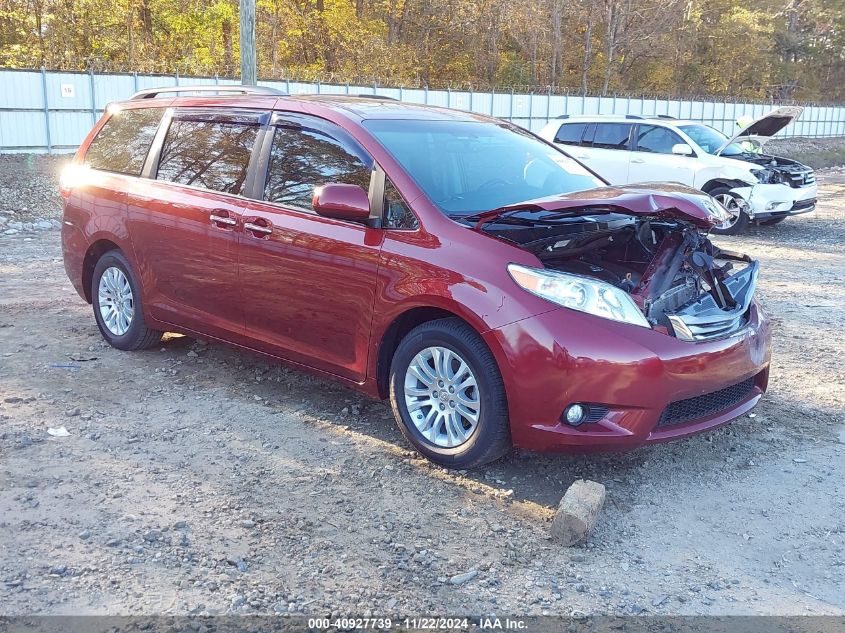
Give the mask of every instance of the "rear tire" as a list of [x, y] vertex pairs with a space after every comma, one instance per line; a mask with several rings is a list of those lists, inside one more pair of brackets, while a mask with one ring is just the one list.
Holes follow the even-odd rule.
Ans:
[[712, 233], [716, 234], [733, 235], [739, 234], [745, 231], [750, 221], [748, 214], [738, 205], [737, 201], [738, 197], [730, 193], [730, 187], [722, 186], [709, 191], [709, 195], [718, 200], [735, 218], [733, 222], [712, 229]]
[[453, 469], [473, 468], [493, 461], [504, 455], [511, 447], [507, 404], [503, 381], [494, 357], [480, 336], [464, 322], [455, 317], [425, 323], [411, 330], [398, 345], [391, 364], [389, 380], [390, 403], [401, 432], [417, 451], [436, 464]]
[[162, 332], [148, 328], [145, 323], [140, 287], [126, 257], [118, 250], [112, 250], [105, 253], [98, 261], [93, 272], [91, 289], [92, 305], [97, 324], [103, 337], [111, 346], [124, 351], [147, 349], [156, 345], [161, 341]]

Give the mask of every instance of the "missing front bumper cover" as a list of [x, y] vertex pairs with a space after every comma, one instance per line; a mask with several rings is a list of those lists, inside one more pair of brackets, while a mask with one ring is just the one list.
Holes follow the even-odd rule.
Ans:
[[734, 303], [733, 307], [722, 309], [712, 294], [704, 294], [667, 316], [677, 338], [688, 341], [699, 341], [728, 336], [740, 330], [747, 325], [749, 312], [756, 287], [759, 269], [759, 263], [753, 260], [748, 266], [735, 274], [723, 280], [722, 284], [731, 296]]

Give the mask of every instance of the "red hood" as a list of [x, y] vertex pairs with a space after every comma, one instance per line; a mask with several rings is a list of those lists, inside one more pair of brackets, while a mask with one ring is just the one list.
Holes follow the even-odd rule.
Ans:
[[581, 211], [585, 214], [592, 214], [603, 211], [617, 212], [635, 215], [688, 221], [699, 228], [707, 230], [725, 221], [725, 213], [710, 196], [696, 189], [684, 185], [669, 183], [643, 183], [623, 186], [611, 186], [546, 197], [513, 204], [476, 216], [478, 228], [500, 215], [504, 211], [519, 210], [556, 212], [565, 211]]

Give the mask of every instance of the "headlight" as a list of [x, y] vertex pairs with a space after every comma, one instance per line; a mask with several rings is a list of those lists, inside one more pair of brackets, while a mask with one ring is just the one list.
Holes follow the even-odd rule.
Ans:
[[775, 184], [782, 181], [781, 174], [775, 170], [769, 169], [751, 169], [750, 171], [758, 181], [759, 183], [768, 184]]
[[508, 267], [509, 273], [517, 284], [528, 291], [561, 306], [613, 320], [648, 328], [650, 324], [628, 294], [624, 291], [609, 284], [596, 280], [560, 272], [526, 267], [511, 263]]

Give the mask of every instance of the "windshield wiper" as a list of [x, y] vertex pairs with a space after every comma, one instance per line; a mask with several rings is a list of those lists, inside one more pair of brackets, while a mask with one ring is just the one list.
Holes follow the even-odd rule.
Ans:
[[544, 209], [533, 205], [525, 206], [508, 206], [467, 216], [460, 216], [461, 220], [475, 221], [476, 223], [472, 228], [477, 231], [487, 224], [494, 222], [505, 224], [528, 225], [553, 225], [558, 224], [558, 220], [579, 215], [583, 209], [579, 208], [551, 213], [547, 212], [541, 217], [531, 218], [514, 216], [520, 212], [531, 212], [544, 213]]

